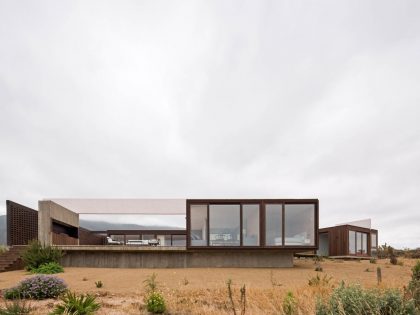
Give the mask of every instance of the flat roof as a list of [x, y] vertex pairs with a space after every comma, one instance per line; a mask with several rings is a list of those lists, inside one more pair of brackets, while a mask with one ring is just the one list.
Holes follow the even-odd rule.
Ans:
[[66, 199], [54, 198], [52, 199], [46, 199], [58, 204], [78, 214], [134, 214], [157, 215], [186, 215], [186, 199]]

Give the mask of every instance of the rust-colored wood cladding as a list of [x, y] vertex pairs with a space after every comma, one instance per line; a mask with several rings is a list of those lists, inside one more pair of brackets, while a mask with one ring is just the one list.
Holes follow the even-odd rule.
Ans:
[[100, 235], [96, 234], [89, 230], [83, 228], [79, 228], [79, 245], [105, 245], [106, 243], [106, 238], [104, 235]]
[[349, 254], [349, 231], [361, 232], [367, 234], [367, 253], [361, 256], [371, 256], [371, 234], [375, 232], [377, 236], [378, 231], [374, 229], [370, 229], [351, 225], [338, 225], [340, 226], [329, 227], [320, 229], [318, 233], [328, 233], [329, 249], [329, 256], [357, 256], [354, 254]]
[[[318, 249], [319, 243], [319, 199], [188, 199], [186, 203], [187, 225], [187, 249], [190, 250], [212, 250], [211, 251], [224, 249], [241, 250], [274, 250], [288, 252], [300, 252], [308, 250], [314, 250]], [[207, 205], [207, 239], [208, 245], [210, 240], [209, 213], [209, 206], [219, 204], [239, 204], [242, 214], [242, 206], [246, 204], [259, 204], [260, 208], [259, 218], [260, 222], [260, 228], [259, 232], [260, 246], [243, 246], [241, 239], [241, 246], [191, 246], [191, 205]], [[285, 207], [287, 204], [313, 204], [315, 213], [314, 214], [314, 245], [307, 246], [289, 245], [284, 245], [285, 235], [285, 219], [284, 221]], [[267, 204], [282, 204], [282, 235], [283, 245], [279, 246], [266, 246], [266, 228], [265, 205]], [[242, 239], [242, 230], [241, 228], [240, 238]], [[242, 221], [239, 222], [242, 228]]]
[[55, 245], [78, 245], [78, 239], [76, 238], [71, 237], [66, 234], [62, 233], [58, 234], [53, 232], [52, 235], [52, 244]]
[[6, 201], [7, 215], [7, 246], [20, 245], [27, 245], [29, 241], [38, 239], [38, 212], [35, 210], [12, 201], [8, 200]]

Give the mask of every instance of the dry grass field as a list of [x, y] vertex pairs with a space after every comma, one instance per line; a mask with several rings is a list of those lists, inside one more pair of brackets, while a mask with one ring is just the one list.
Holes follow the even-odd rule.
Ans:
[[[314, 314], [316, 296], [327, 296], [342, 280], [348, 283], [358, 283], [365, 287], [376, 287], [376, 269], [379, 265], [382, 270], [382, 282], [381, 287], [390, 287], [401, 288], [408, 283], [415, 260], [403, 259], [403, 265], [391, 265], [388, 260], [378, 260], [377, 264], [372, 264], [368, 261], [357, 261], [325, 260], [320, 263], [323, 269], [321, 276], [327, 275], [332, 278], [328, 285], [320, 286], [309, 286], [308, 281], [311, 277], [316, 276], [314, 261], [310, 259], [295, 259], [295, 268], [269, 269], [265, 268], [241, 269], [214, 268], [180, 269], [124, 269], [82, 268], [65, 268], [65, 273], [56, 275], [65, 280], [71, 290], [81, 293], [88, 292], [97, 295], [102, 306], [98, 314], [122, 315], [133, 314], [148, 314], [143, 305], [144, 287], [144, 280], [153, 273], [157, 274], [158, 285], [164, 296], [167, 304], [169, 314], [232, 314], [226, 288], [226, 280], [231, 279], [233, 283], [235, 298], [239, 299], [240, 295], [239, 290], [242, 285], [246, 285], [246, 314], [282, 314], [282, 301], [288, 290], [292, 291], [298, 300], [299, 314]], [[20, 280], [32, 276], [23, 271], [13, 271], [0, 274], [0, 289], [8, 288], [16, 285]], [[29, 301], [34, 310], [33, 314], [45, 315], [59, 302], [55, 300]], [[94, 283], [100, 279], [103, 283], [103, 288], [97, 289]]]

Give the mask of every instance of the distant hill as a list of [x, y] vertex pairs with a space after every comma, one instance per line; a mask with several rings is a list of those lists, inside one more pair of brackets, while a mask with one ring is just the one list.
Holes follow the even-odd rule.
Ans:
[[6, 245], [7, 241], [7, 237], [6, 222], [6, 215], [0, 215], [0, 245]]
[[[183, 228], [168, 226], [146, 226], [135, 224], [129, 224], [113, 223], [104, 221], [100, 221], [80, 220], [80, 226], [89, 230], [97, 231], [112, 230], [153, 230], [151, 229], [160, 230], [168, 229], [175, 230], [182, 230]], [[6, 245], [7, 241], [6, 218], [6, 215], [0, 215], [0, 244]]]
[[167, 229], [174, 230], [181, 230], [184, 228], [169, 226], [147, 226], [135, 224], [114, 223], [103, 221], [96, 221], [84, 220], [80, 219], [80, 226], [87, 229], [94, 231], [115, 230], [163, 230]]

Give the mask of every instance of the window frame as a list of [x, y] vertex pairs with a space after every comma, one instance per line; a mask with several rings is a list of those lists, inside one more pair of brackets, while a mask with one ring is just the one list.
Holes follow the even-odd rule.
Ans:
[[[319, 199], [187, 199], [186, 205], [187, 245], [187, 250], [195, 251], [196, 250], [224, 250], [228, 249], [237, 250], [252, 250], [259, 249], [274, 250], [291, 251], [314, 250], [318, 248], [319, 242]], [[210, 213], [209, 209], [210, 204], [240, 204], [240, 246], [210, 246]], [[314, 204], [314, 245], [285, 245], [285, 204]], [[274, 246], [266, 245], [266, 228], [265, 223], [266, 217], [265, 213], [267, 204], [282, 204], [282, 224], [282, 245]], [[245, 246], [243, 244], [243, 205], [247, 204], [259, 204], [259, 245]], [[191, 246], [191, 205], [207, 205], [207, 246]]]

